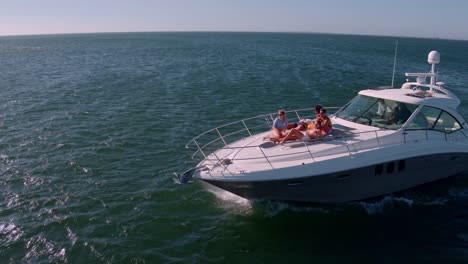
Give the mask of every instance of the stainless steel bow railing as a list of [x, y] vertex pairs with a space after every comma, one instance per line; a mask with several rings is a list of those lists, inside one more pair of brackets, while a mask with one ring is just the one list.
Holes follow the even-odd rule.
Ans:
[[[195, 150], [191, 157], [193, 160], [200, 154], [199, 160], [204, 160], [213, 162], [213, 164], [220, 164], [224, 166], [223, 162], [229, 154], [220, 157], [216, 155], [216, 151], [220, 149], [236, 151], [236, 150], [250, 148], [257, 148], [261, 153], [260, 157], [246, 158], [238, 158], [235, 160], [261, 159], [265, 159], [272, 169], [276, 168], [273, 164], [272, 159], [283, 156], [303, 154], [308, 154], [314, 163], [317, 157], [310, 151], [309, 145], [314, 144], [314, 140], [306, 142], [301, 142], [306, 148], [298, 148], [297, 151], [286, 153], [271, 155], [267, 155], [262, 149], [257, 146], [247, 146], [237, 147], [229, 145], [237, 140], [251, 136], [258, 133], [269, 131], [277, 112], [256, 116], [225, 124], [209, 130], [195, 137], [186, 144], [186, 148]], [[349, 133], [345, 136], [338, 137], [343, 141], [343, 152], [351, 156], [358, 151], [385, 145], [381, 139], [381, 135], [387, 130], [374, 130], [365, 132], [353, 133]], [[462, 133], [445, 133], [441, 131], [425, 129], [422, 139], [428, 140], [433, 139], [441, 139], [445, 141], [455, 141], [468, 138], [465, 129], [460, 130]], [[288, 114], [294, 114], [293, 118], [288, 118], [289, 122], [294, 122], [302, 119], [313, 118], [313, 108], [300, 109], [285, 112]], [[408, 130], [402, 128], [399, 140], [391, 142], [393, 144], [398, 143], [407, 144], [411, 140], [407, 135]], [[351, 139], [370, 133], [374, 134], [370, 137], [366, 137], [372, 142], [367, 141], [365, 146]], [[337, 140], [336, 136], [330, 138], [320, 139], [320, 142], [325, 142], [331, 140]], [[340, 107], [326, 107], [331, 112], [335, 112]], [[438, 136], [430, 134], [435, 131]]]
[[[227, 145], [239, 139], [247, 137], [257, 133], [268, 131], [271, 127], [276, 115], [276, 112], [263, 115], [256, 116], [240, 120], [222, 125], [204, 132], [201, 134], [195, 137], [186, 144], [186, 148], [191, 149], [195, 147], [196, 151], [192, 155], [192, 160], [197, 154], [201, 154], [205, 159], [213, 151], [219, 148]], [[294, 117], [288, 117], [289, 122], [295, 122], [301, 120], [299, 119], [313, 118], [313, 108], [305, 108], [294, 110], [286, 111], [287, 114], [294, 114]], [[334, 112], [341, 107], [327, 107], [326, 109]], [[219, 143], [223, 143], [220, 146]]]

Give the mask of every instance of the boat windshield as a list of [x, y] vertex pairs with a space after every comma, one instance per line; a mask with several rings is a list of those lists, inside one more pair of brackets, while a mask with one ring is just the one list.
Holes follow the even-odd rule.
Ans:
[[335, 115], [338, 117], [353, 122], [365, 125], [394, 130], [399, 129], [408, 119], [417, 107], [417, 105], [414, 105], [386, 99], [370, 97], [362, 95], [358, 95], [340, 111]]

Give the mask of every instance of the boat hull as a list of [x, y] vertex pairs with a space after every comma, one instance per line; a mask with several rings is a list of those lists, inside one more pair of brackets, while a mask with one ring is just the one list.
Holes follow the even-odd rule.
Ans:
[[201, 179], [205, 182], [245, 198], [250, 199], [272, 200], [298, 202], [336, 203], [360, 200], [379, 196], [403, 190], [448, 177], [468, 170], [468, 153], [445, 153], [399, 159], [383, 163], [374, 164], [359, 168], [318, 175], [277, 180], [249, 181]]

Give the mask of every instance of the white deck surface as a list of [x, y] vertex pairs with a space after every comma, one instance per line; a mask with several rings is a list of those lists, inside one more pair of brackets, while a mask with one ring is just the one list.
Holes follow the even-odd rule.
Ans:
[[235, 142], [215, 152], [216, 156], [212, 154], [207, 158], [214, 161], [205, 161], [204, 165], [212, 165], [218, 159], [229, 159], [233, 163], [222, 166], [216, 166], [212, 169], [211, 173], [226, 173], [230, 174], [245, 173], [290, 167], [313, 163], [345, 156], [349, 156], [353, 153], [360, 151], [366, 151], [380, 147], [383, 142], [379, 142], [383, 137], [395, 133], [395, 131], [389, 130], [384, 130], [376, 132], [362, 133], [354, 135], [347, 133], [335, 128], [331, 134], [321, 139], [317, 140], [310, 139], [306, 136], [300, 140], [290, 141], [283, 144], [275, 143], [262, 139], [266, 136], [270, 134], [270, 132], [261, 133]]

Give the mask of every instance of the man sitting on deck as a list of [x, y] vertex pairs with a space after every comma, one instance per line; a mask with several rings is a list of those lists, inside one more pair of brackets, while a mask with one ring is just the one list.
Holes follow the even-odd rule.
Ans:
[[272, 130], [272, 135], [270, 136], [265, 137], [264, 139], [268, 139], [276, 143], [276, 142], [280, 142], [285, 136], [283, 133], [286, 129], [288, 125], [288, 119], [287, 121], [285, 110], [281, 109], [282, 110], [278, 110], [278, 117], [273, 121]]
[[329, 118], [326, 114], [326, 109], [322, 107], [318, 116], [314, 121], [314, 126], [311, 127], [306, 133], [311, 139], [318, 138], [320, 138], [330, 133], [332, 128], [332, 124], [330, 119]]
[[[291, 129], [295, 127], [297, 125], [294, 123], [289, 124], [287, 119], [285, 110], [282, 109], [278, 111], [278, 117], [273, 121], [272, 130], [272, 134], [273, 135], [264, 137], [264, 139], [268, 139], [276, 143], [279, 142], [283, 142], [284, 138], [288, 137], [288, 133], [286, 133], [287, 129]], [[299, 133], [303, 136], [298, 130], [297, 132]]]

